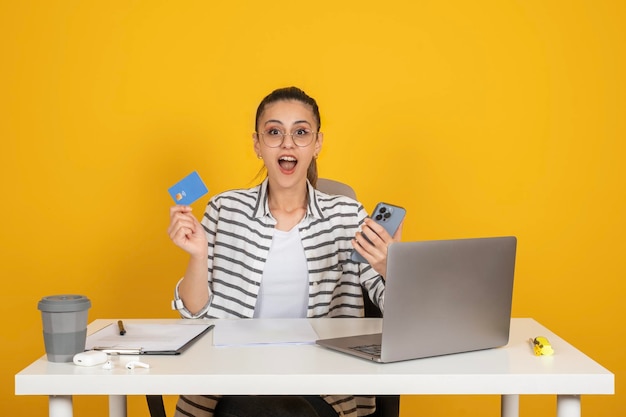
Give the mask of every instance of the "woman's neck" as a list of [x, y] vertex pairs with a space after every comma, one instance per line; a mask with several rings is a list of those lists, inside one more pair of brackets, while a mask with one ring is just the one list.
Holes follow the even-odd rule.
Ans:
[[306, 213], [308, 202], [307, 196], [308, 190], [306, 186], [289, 189], [282, 188], [274, 186], [275, 187], [268, 187], [268, 203], [270, 211], [277, 222], [276, 229], [281, 230], [288, 231], [300, 222]]

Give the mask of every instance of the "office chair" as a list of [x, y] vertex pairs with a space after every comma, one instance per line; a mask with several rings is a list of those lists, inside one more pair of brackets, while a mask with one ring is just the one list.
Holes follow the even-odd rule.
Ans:
[[[399, 411], [400, 395], [376, 396], [376, 412], [370, 417], [399, 417]], [[327, 194], [344, 195], [356, 200], [356, 193], [349, 185], [333, 180], [322, 178], [317, 179], [317, 189]], [[151, 417], [166, 417], [162, 395], [147, 395], [146, 397]], [[374, 303], [370, 300], [369, 296], [364, 289], [362, 289], [365, 312], [365, 317], [373, 318], [382, 318], [382, 313]]]
[[[324, 193], [338, 195], [343, 195], [356, 200], [356, 193], [352, 187], [344, 183], [334, 180], [323, 178], [318, 178], [316, 188]], [[382, 318], [382, 315], [380, 311], [373, 303], [365, 291], [363, 289], [363, 296], [365, 311], [365, 317], [369, 317]]]
[[[371, 417], [399, 417], [399, 411], [400, 395], [376, 396], [376, 411]], [[356, 200], [356, 193], [353, 188], [346, 184], [334, 180], [322, 178], [318, 178], [317, 183], [317, 189], [325, 193], [330, 194], [344, 195]], [[362, 287], [364, 306], [365, 310], [364, 315], [369, 318], [382, 318], [382, 314], [378, 307], [372, 302], [366, 291]]]

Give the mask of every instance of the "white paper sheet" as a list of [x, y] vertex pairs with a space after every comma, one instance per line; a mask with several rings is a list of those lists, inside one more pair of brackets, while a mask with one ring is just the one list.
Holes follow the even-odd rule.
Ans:
[[232, 346], [280, 344], [313, 344], [319, 337], [307, 319], [234, 319], [232, 320], [221, 320], [215, 325], [213, 342], [215, 346]]

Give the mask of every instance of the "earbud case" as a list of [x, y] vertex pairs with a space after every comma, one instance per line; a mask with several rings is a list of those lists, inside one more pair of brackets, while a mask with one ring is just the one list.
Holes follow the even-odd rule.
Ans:
[[91, 351], [87, 351], [76, 354], [73, 358], [73, 364], [81, 366], [93, 366], [105, 363], [107, 360], [107, 355], [105, 352], [92, 350]]

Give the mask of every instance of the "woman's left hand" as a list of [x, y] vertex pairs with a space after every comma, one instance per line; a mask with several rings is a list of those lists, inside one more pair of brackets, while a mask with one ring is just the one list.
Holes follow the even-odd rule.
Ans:
[[[401, 240], [403, 221], [399, 226], [393, 237], [380, 225], [369, 217], [365, 219], [360, 232], [356, 233], [355, 237], [352, 241], [353, 247], [367, 260], [374, 270], [384, 277], [386, 273], [387, 257], [387, 250], [389, 245], [393, 242], [398, 242]], [[368, 242], [363, 235], [367, 236]]]

